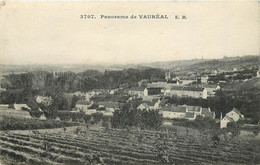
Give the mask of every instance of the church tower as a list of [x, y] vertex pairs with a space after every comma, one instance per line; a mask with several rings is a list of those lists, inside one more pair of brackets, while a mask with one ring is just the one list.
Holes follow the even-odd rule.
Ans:
[[169, 70], [165, 72], [165, 79], [167, 80], [171, 79], [170, 71]]

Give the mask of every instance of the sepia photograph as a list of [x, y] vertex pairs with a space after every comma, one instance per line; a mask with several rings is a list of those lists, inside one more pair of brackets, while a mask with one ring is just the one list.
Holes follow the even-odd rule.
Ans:
[[33, 1], [19, 0], [0, 0], [0, 165], [165, 165], [225, 165], [260, 164], [260, 31], [260, 6], [258, 0], [244, 1], [141, 1], [77, 1], [61, 0], [57, 1], [45, 0]]

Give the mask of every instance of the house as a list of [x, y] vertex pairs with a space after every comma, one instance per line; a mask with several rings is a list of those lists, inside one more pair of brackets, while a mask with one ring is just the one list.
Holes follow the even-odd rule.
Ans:
[[[79, 97], [80, 97], [85, 95], [86, 94], [79, 91], [76, 92], [72, 94]], [[38, 103], [37, 99], [36, 100]]]
[[102, 111], [102, 114], [105, 116], [113, 116], [113, 112], [105, 110], [106, 111]]
[[147, 87], [150, 88], [161, 88], [161, 92], [165, 94], [165, 93], [169, 93], [171, 88], [174, 86], [177, 86], [181, 83], [180, 80], [169, 80], [167, 81], [162, 81], [164, 82], [158, 81], [160, 82], [154, 82], [147, 84]]
[[75, 105], [76, 109], [81, 110], [88, 109], [93, 103], [93, 101], [85, 100], [80, 100], [76, 102], [76, 107]]
[[145, 109], [149, 110], [147, 109], [151, 110], [154, 110], [159, 108], [160, 100], [158, 99], [154, 99], [151, 101], [145, 101], [138, 106], [137, 109], [143, 110]]
[[110, 90], [109, 93], [111, 95], [115, 94], [115, 90]]
[[160, 115], [161, 114], [162, 114], [164, 118], [171, 118], [169, 119], [176, 118], [181, 118], [189, 120], [195, 120], [198, 115], [199, 117], [199, 115], [204, 117], [208, 117], [212, 119], [215, 119], [215, 112], [211, 112], [210, 108], [203, 108], [199, 106], [194, 106], [180, 105], [176, 106], [172, 105], [173, 106], [166, 105], [163, 107], [159, 108]]
[[40, 120], [46, 120], [47, 119], [44, 113], [42, 114], [41, 115], [39, 119]]
[[156, 100], [160, 99], [160, 96], [156, 95], [152, 95], [148, 96], [143, 96], [142, 100], [144, 101], [148, 101], [151, 102], [155, 99], [158, 99]]
[[212, 70], [211, 73], [213, 75], [217, 75], [218, 73], [218, 71], [216, 70]]
[[119, 91], [119, 89], [113, 89], [109, 91], [109, 94], [112, 95]]
[[28, 104], [14, 104], [14, 108], [17, 110], [31, 110], [31, 108], [26, 105]]
[[181, 84], [181, 82], [178, 77], [170, 80], [167, 80], [166, 83], [172, 85], [173, 86], [177, 86]]
[[104, 89], [93, 89], [90, 93], [92, 96], [97, 95], [105, 94], [109, 94], [108, 90]]
[[148, 110], [149, 109], [149, 105], [147, 103], [144, 103], [140, 104], [137, 108], [137, 109], [142, 110], [147, 109]]
[[186, 85], [191, 84], [197, 81], [197, 79], [196, 78], [188, 77], [184, 77], [186, 78], [182, 78], [180, 81], [182, 85]]
[[117, 102], [108, 102], [100, 101], [99, 103], [98, 101], [99, 108], [100, 108], [104, 107], [105, 109], [110, 111], [113, 112], [118, 109], [119, 109], [119, 103]]
[[1, 87], [0, 88], [0, 92], [6, 91], [6, 89]]
[[144, 91], [144, 96], [154, 95], [158, 95], [162, 93], [162, 88], [160, 87], [156, 87], [158, 88], [154, 87], [152, 88], [145, 88]]
[[174, 95], [178, 97], [185, 97], [200, 98], [207, 99], [207, 89], [205, 88], [200, 87], [184, 86], [175, 86], [171, 88], [170, 93], [171, 96], [175, 96]]
[[206, 88], [208, 97], [212, 97], [216, 95], [215, 94], [216, 91], [221, 89], [222, 88], [218, 85], [214, 85], [204, 84], [201, 86], [204, 88]]
[[186, 114], [186, 109], [184, 108], [173, 106], [165, 106], [161, 108], [161, 113], [164, 118], [170, 118], [168, 119], [179, 118], [185, 118]]
[[229, 112], [225, 115], [225, 116], [220, 122], [220, 128], [225, 128], [227, 125], [227, 123], [232, 122], [236, 122], [240, 119], [243, 119], [244, 117], [241, 113], [240, 111], [235, 108], [234, 108]]
[[69, 111], [72, 113], [78, 113], [82, 112], [86, 114], [86, 115], [90, 115], [96, 113], [97, 113], [96, 109], [82, 109], [78, 110]]
[[191, 120], [195, 120], [197, 116], [201, 115], [202, 111], [202, 107], [200, 106], [190, 106], [182, 105], [182, 107], [186, 107], [187, 110], [185, 111], [187, 112], [186, 115], [186, 119]]
[[136, 96], [135, 95], [139, 97], [139, 98], [143, 96], [144, 94], [145, 87], [135, 87], [137, 88], [133, 88], [129, 89], [128, 94], [132, 96]]
[[138, 82], [138, 86], [141, 87], [142, 86], [146, 86], [147, 84], [147, 80], [146, 79], [142, 79], [142, 80]]
[[207, 84], [208, 82], [209, 77], [207, 75], [205, 76], [201, 76], [201, 83], [203, 84]]
[[225, 116], [220, 122], [220, 128], [224, 128], [227, 127], [227, 123], [232, 122], [234, 122], [234, 120], [228, 116]]
[[96, 109], [90, 109], [86, 110], [83, 110], [83, 111], [86, 115], [90, 115], [96, 113], [97, 113]]
[[60, 122], [62, 120], [57, 116], [55, 119], [55, 121]]
[[231, 111], [225, 115], [228, 116], [234, 120], [235, 122], [239, 120], [239, 119], [243, 119], [244, 117], [241, 113], [240, 111], [235, 108], [233, 108], [232, 111]]
[[200, 106], [190, 106], [184, 105], [182, 106], [186, 107], [188, 112], [193, 112], [197, 114], [201, 114], [202, 110], [202, 107]]

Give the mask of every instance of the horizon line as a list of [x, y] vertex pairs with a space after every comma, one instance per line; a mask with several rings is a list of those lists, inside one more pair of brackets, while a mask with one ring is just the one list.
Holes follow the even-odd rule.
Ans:
[[155, 63], [168, 62], [182, 61], [197, 60], [218, 60], [226, 58], [239, 58], [249, 56], [258, 56], [260, 59], [260, 55], [250, 55], [232, 56], [224, 56], [220, 58], [204, 58], [203, 56], [200, 58], [183, 59], [171, 60], [165, 60], [157, 61], [159, 60], [147, 62], [138, 62], [120, 63], [113, 63], [109, 62], [91, 63], [55, 63], [30, 63], [12, 64], [0, 63], [0, 65], [8, 65], [6, 66], [17, 65], [23, 66], [27, 65], [45, 65], [49, 66], [56, 65], [88, 65], [92, 66], [99, 65], [118, 65], [142, 65]]

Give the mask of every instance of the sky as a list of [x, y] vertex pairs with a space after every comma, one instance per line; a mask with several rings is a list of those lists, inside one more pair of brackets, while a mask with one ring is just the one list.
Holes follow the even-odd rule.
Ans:
[[[260, 21], [259, 5], [257, 1], [251, 2], [13, 2], [7, 1], [5, 5], [0, 7], [0, 64], [100, 64], [104, 63], [109, 64], [120, 64], [143, 63], [159, 61], [166, 61], [201, 58], [208, 59], [220, 58], [228, 56], [259, 55], [260, 35], [259, 29]], [[155, 14], [167, 15], [169, 19], [155, 19], [151, 20], [135, 19], [100, 19], [100, 15], [114, 16], [149, 15], [157, 15]], [[96, 19], [80, 19], [81, 14], [86, 14], [95, 15]], [[185, 15], [187, 19], [174, 20], [175, 15]]]

